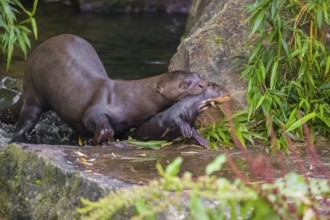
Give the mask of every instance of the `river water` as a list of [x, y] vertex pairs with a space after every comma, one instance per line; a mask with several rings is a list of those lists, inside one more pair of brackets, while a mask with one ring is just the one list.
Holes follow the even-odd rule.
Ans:
[[[171, 15], [163, 13], [85, 13], [79, 14], [72, 12], [70, 8], [60, 3], [48, 3], [46, 4], [41, 2], [38, 7], [36, 16], [38, 27], [38, 40], [32, 42], [33, 48], [40, 43], [53, 36], [64, 33], [76, 34], [90, 42], [96, 50], [100, 57], [105, 67], [110, 78], [115, 79], [137, 79], [157, 75], [166, 71], [170, 60], [180, 42], [180, 38], [184, 33], [186, 19], [186, 15]], [[22, 88], [22, 77], [24, 70], [25, 61], [19, 52], [15, 52], [10, 71], [6, 73], [2, 64], [0, 75], [0, 108], [1, 108], [16, 101]], [[53, 114], [47, 114], [37, 126], [32, 136], [33, 142], [62, 143], [71, 135], [71, 130], [65, 125]], [[13, 127], [9, 125], [0, 124], [0, 146], [7, 143], [12, 134]], [[46, 135], [50, 137], [45, 141]], [[53, 135], [57, 139], [51, 138]], [[41, 136], [45, 138], [40, 140]]]

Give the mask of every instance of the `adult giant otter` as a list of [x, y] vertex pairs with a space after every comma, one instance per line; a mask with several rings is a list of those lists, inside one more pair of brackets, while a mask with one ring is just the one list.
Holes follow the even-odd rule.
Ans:
[[198, 133], [193, 126], [199, 114], [206, 109], [213, 103], [221, 103], [229, 101], [230, 98], [227, 91], [219, 85], [214, 83], [209, 83], [205, 91], [198, 95], [186, 97], [144, 123], [131, 132], [130, 137], [141, 140], [174, 140], [181, 136], [185, 138], [192, 138], [200, 145], [206, 148], [208, 147], [208, 141]]
[[94, 136], [92, 141], [94, 145], [106, 140], [112, 139], [115, 134], [119, 136], [130, 128], [136, 126], [170, 106], [176, 101], [188, 95], [195, 95], [204, 91], [208, 83], [196, 73], [177, 71], [139, 80], [110, 80], [95, 50], [88, 42], [77, 36], [66, 34], [51, 38], [40, 45], [34, 51], [27, 62], [23, 83], [23, 93], [20, 101], [21, 109], [14, 136], [13, 141], [22, 142], [26, 140], [26, 136], [34, 126], [42, 112], [53, 110], [71, 127], [81, 136]]

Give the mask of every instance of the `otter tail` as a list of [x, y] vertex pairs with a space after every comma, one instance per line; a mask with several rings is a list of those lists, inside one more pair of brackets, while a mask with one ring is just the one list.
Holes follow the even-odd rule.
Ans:
[[0, 109], [0, 122], [10, 124], [15, 124], [18, 120], [23, 103], [22, 98], [20, 98], [16, 103], [9, 107], [4, 109]]

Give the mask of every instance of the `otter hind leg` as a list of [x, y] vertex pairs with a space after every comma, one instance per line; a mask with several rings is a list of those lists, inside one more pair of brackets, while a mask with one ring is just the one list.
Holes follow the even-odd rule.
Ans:
[[11, 140], [14, 142], [26, 142], [27, 140], [27, 136], [33, 128], [37, 122], [39, 117], [44, 110], [40, 107], [37, 105], [25, 104], [24, 103], [20, 113], [20, 116], [17, 123], [13, 139]]
[[114, 134], [113, 130], [111, 126], [105, 122], [102, 122], [98, 124], [96, 128], [92, 142], [92, 145], [97, 145], [104, 141], [114, 141], [113, 134], [114, 136]]
[[91, 132], [95, 134], [94, 135], [92, 141], [92, 145], [97, 145], [104, 141], [114, 141], [114, 131], [111, 125], [109, 116], [108, 115], [104, 113], [98, 114], [95, 112], [89, 116], [86, 124], [86, 128]]

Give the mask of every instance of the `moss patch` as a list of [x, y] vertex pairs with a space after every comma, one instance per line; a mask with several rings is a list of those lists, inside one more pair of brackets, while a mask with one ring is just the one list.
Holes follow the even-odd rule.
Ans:
[[0, 218], [19, 219], [75, 219], [80, 218], [75, 209], [80, 206], [80, 196], [94, 200], [104, 196], [105, 192], [94, 182], [88, 180], [77, 172], [71, 172], [64, 170], [50, 161], [45, 159], [36, 153], [27, 151], [15, 144], [13, 144], [0, 152], [0, 209]]

